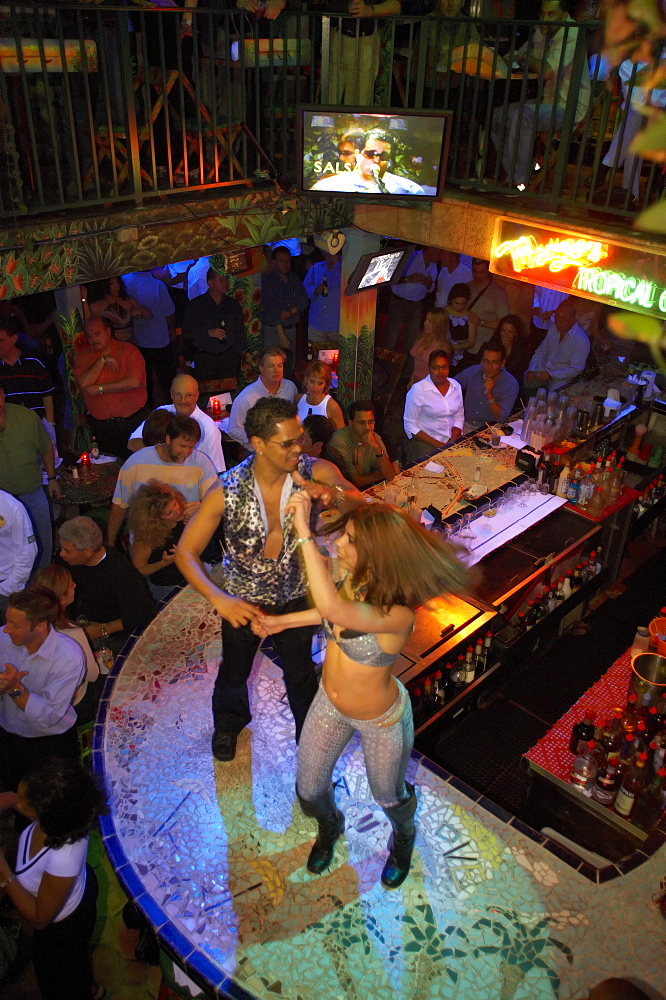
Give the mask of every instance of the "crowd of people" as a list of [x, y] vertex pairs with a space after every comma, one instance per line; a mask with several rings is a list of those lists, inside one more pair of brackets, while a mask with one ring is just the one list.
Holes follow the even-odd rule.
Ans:
[[[219, 425], [199, 399], [210, 374], [219, 375], [245, 341], [237, 303], [229, 294], [229, 280], [207, 265], [184, 308], [194, 364], [160, 386], [159, 366], [153, 371], [160, 405], [148, 408], [146, 347], [135, 325], [153, 320], [160, 297], [169, 339], [175, 322], [162, 293], [128, 295], [121, 282], [92, 303], [74, 372], [100, 446], [124, 458], [103, 526], [87, 515], [61, 519], [54, 538], [49, 503], [58, 502], [52, 385], [39, 359], [24, 354], [11, 322], [0, 321], [0, 604], [6, 621], [0, 634], [0, 804], [17, 809], [16, 830], [29, 823], [10, 866], [0, 853], [0, 882], [18, 911], [36, 930], [34, 964], [45, 1000], [62, 1000], [44, 971], [94, 906], [94, 876], [85, 867], [85, 838], [105, 802], [78, 765], [81, 733], [93, 721], [106, 675], [128, 639], [145, 628], [158, 612], [159, 602], [189, 581], [220, 614], [223, 652], [212, 698], [212, 755], [227, 764], [236, 757], [237, 741], [252, 718], [247, 676], [263, 638], [270, 636], [282, 667], [298, 750], [295, 792], [305, 815], [316, 819], [317, 836], [306, 863], [311, 874], [324, 872], [332, 862], [345, 820], [335, 803], [331, 777], [338, 758], [354, 731], [360, 732], [372, 794], [391, 822], [389, 852], [381, 877], [385, 888], [399, 887], [409, 872], [416, 831], [416, 790], [404, 778], [414, 736], [410, 702], [391, 669], [413, 626], [415, 608], [440, 593], [458, 593], [469, 583], [454, 551], [389, 504], [363, 504], [360, 491], [395, 476], [398, 457], [417, 461], [486, 423], [502, 423], [522, 398], [539, 387], [560, 385], [583, 371], [590, 338], [578, 321], [574, 300], [537, 289], [530, 332], [483, 261], [429, 248], [414, 250], [400, 285], [388, 289], [386, 336], [413, 369], [405, 368], [404, 453], [398, 455], [377, 429], [374, 399], [355, 399], [345, 415], [332, 392], [332, 367], [316, 358], [305, 365], [292, 329], [338, 335], [340, 260], [333, 253], [314, 263], [302, 282], [291, 269], [291, 255], [278, 246], [266, 290], [264, 345], [257, 358], [258, 377], [234, 396], [226, 438], [242, 450], [225, 458]], [[334, 581], [315, 541], [321, 510], [330, 509], [338, 535], [334, 547], [342, 576]], [[74, 957], [79, 985], [69, 982], [67, 997], [91, 1000], [88, 936], [80, 934]], [[320, 686], [312, 662], [312, 634], [323, 625], [328, 641]], [[76, 793], [82, 810], [54, 827], [49, 809], [59, 810]], [[327, 280], [328, 300], [318, 313], [317, 301]], [[45, 801], [44, 781], [62, 801]], [[111, 312], [131, 325], [109, 326]], [[32, 857], [48, 857], [33, 873]], [[299, 386], [286, 375], [299, 367]]]

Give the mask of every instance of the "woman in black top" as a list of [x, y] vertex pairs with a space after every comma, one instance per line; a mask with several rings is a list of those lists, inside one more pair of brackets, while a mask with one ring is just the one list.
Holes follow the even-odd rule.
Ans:
[[500, 320], [491, 339], [485, 346], [490, 349], [501, 343], [506, 355], [505, 370], [515, 377], [521, 386], [530, 360], [530, 355], [525, 328], [523, 322], [520, 317], [514, 314], [508, 314]]

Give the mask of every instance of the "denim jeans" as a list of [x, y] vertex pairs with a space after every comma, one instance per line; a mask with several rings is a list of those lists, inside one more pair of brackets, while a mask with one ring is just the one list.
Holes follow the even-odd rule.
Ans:
[[40, 487], [36, 490], [29, 493], [19, 494], [17, 497], [27, 509], [37, 536], [38, 554], [34, 568], [41, 568], [52, 563], [53, 541], [50, 505], [43, 487]]

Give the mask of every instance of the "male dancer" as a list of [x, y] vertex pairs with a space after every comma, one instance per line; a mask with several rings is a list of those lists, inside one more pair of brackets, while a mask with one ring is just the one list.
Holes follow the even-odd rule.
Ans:
[[[260, 399], [246, 414], [245, 431], [255, 453], [221, 476], [222, 488], [209, 491], [196, 515], [188, 523], [177, 549], [176, 563], [189, 582], [215, 607], [222, 619], [223, 656], [213, 694], [213, 756], [222, 762], [234, 759], [238, 734], [251, 720], [247, 681], [261, 639], [251, 629], [252, 621], [263, 611], [279, 615], [305, 609], [306, 582], [299, 556], [299, 542], [291, 530], [292, 515], [284, 515], [287, 502], [293, 490], [304, 489], [324, 507], [363, 502], [361, 494], [345, 480], [332, 463], [302, 454], [304, 434], [294, 405], [285, 399], [270, 397]], [[288, 700], [294, 717], [297, 741], [317, 687], [311, 656], [312, 626], [287, 630], [272, 637], [282, 665]], [[223, 560], [224, 590], [214, 584], [203, 569], [201, 554], [224, 517], [225, 554]]]

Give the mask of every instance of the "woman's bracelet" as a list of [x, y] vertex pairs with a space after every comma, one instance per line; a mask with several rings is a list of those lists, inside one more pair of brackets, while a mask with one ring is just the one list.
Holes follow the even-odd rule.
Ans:
[[302, 545], [310, 541], [314, 541], [314, 537], [311, 535], [303, 537], [299, 537], [295, 540], [297, 545]]
[[16, 879], [15, 873], [10, 872], [9, 876], [5, 879], [0, 881], [0, 889], [5, 889], [10, 883]]

